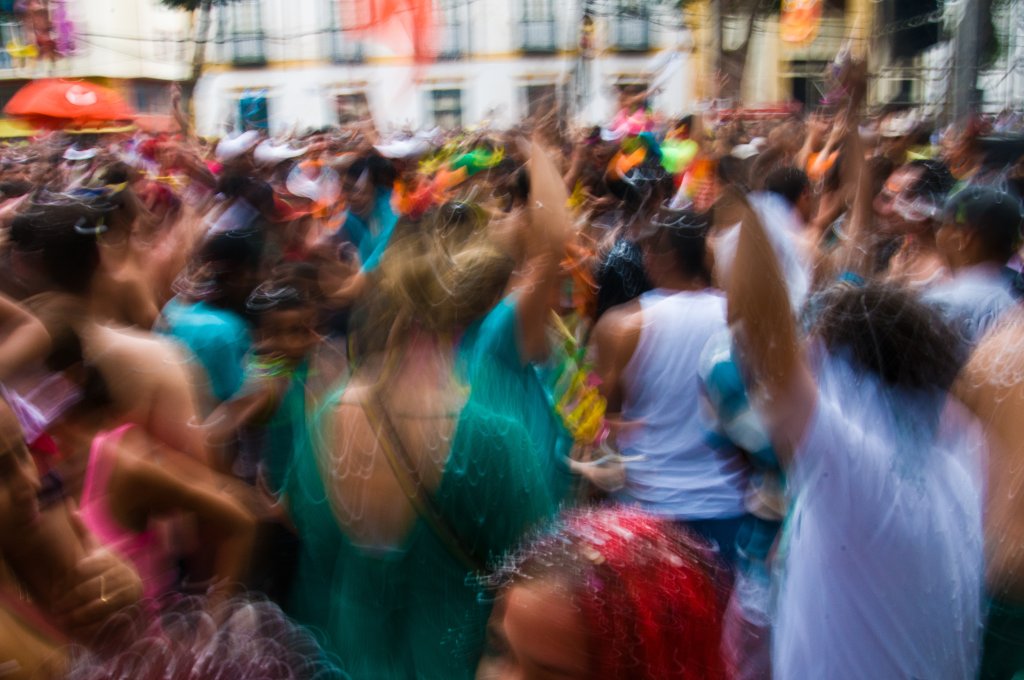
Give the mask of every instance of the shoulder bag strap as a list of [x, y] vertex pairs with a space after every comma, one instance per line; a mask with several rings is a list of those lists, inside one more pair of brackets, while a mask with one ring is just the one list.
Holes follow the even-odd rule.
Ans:
[[381, 433], [379, 444], [396, 478], [410, 502], [421, 517], [428, 523], [435, 534], [445, 545], [449, 552], [463, 564], [468, 570], [479, 573], [487, 573], [486, 565], [469, 551], [465, 547], [449, 523], [436, 506], [431, 496], [424, 487], [421, 479], [384, 404], [379, 390], [374, 390], [373, 395], [364, 409], [372, 426]]

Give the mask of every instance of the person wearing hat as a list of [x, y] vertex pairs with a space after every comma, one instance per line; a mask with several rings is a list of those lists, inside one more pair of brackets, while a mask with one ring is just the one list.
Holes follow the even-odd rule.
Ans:
[[1010, 282], [1004, 274], [1004, 267], [1020, 247], [1022, 218], [1020, 200], [1017, 196], [991, 186], [969, 186], [953, 195], [945, 205], [944, 216], [935, 234], [936, 247], [952, 274], [951, 278], [926, 292], [923, 299], [937, 306], [949, 322], [958, 328], [968, 342], [973, 344], [1009, 309], [1015, 305]]
[[608, 400], [607, 410], [630, 424], [616, 442], [629, 461], [625, 467], [625, 487], [618, 492], [618, 500], [639, 505], [649, 512], [678, 521], [716, 544], [723, 558], [731, 563], [735, 556], [735, 537], [746, 515], [744, 502], [748, 479], [748, 465], [733, 448], [710, 444], [699, 408], [699, 375], [702, 351], [712, 337], [727, 332], [725, 298], [712, 288], [706, 237], [712, 223], [707, 215], [688, 210], [674, 211], [664, 209], [655, 217], [654, 228], [641, 242], [645, 268], [655, 288], [632, 301], [609, 310], [596, 324], [591, 338], [602, 395]]

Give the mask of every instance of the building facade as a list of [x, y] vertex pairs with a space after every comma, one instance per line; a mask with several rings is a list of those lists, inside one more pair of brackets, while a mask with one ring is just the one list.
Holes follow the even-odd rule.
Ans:
[[117, 88], [140, 113], [167, 114], [170, 82], [187, 78], [189, 73], [190, 27], [188, 14], [168, 9], [155, 0], [31, 0], [27, 2], [0, 1], [0, 108], [28, 81], [42, 77], [87, 78]]
[[[435, 0], [436, 59], [416, 64], [409, 38], [353, 28], [345, 0], [239, 0], [215, 9], [207, 65], [196, 92], [196, 121], [199, 134], [217, 135], [236, 128], [252, 116], [274, 133], [316, 128], [358, 118], [368, 112], [382, 129], [469, 125], [487, 120], [505, 126], [552, 105], [565, 105], [597, 123], [613, 114], [619, 84], [645, 84], [657, 77], [661, 86], [652, 103], [669, 114], [691, 111], [697, 76], [692, 67], [689, 34], [680, 11], [670, 4], [628, 0]], [[678, 52], [671, 60], [659, 59], [666, 49]], [[651, 69], [669, 60], [667, 68]], [[585, 5], [591, 18], [584, 19]]]

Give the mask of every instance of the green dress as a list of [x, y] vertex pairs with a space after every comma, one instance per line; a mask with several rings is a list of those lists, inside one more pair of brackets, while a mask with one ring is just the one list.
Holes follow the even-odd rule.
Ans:
[[499, 302], [490, 312], [467, 329], [458, 347], [458, 366], [464, 381], [470, 384], [475, 398], [492, 411], [505, 415], [523, 424], [553, 499], [560, 504], [568, 501], [572, 485], [572, 476], [566, 463], [573, 444], [572, 439], [557, 416], [551, 398], [535, 366], [523, 360], [516, 311], [517, 298], [513, 294]]
[[[286, 483], [288, 503], [303, 544], [292, 609], [293, 615], [319, 633], [326, 648], [338, 657], [341, 667], [355, 678], [472, 679], [481, 652], [490, 605], [488, 596], [466, 566], [456, 558], [426, 520], [418, 518], [400, 546], [385, 550], [368, 550], [352, 543], [337, 523], [325, 491], [323, 470], [315, 452], [332, 450], [326, 443], [344, 434], [330, 431], [329, 422], [344, 390], [339, 390], [325, 405], [309, 431], [322, 443], [299, 451]], [[529, 440], [522, 426], [487, 409], [471, 396], [460, 414], [441, 481], [434, 494], [434, 504], [459, 539], [463, 549], [481, 561], [492, 562], [516, 547], [526, 532], [553, 516], [555, 509], [541, 471], [529, 449]]]

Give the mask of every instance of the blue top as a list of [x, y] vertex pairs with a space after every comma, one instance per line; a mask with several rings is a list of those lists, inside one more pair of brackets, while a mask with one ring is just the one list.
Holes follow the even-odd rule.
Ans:
[[251, 346], [252, 341], [248, 325], [242, 317], [234, 312], [216, 307], [202, 301], [187, 303], [175, 298], [166, 303], [162, 313], [166, 324], [160, 331], [177, 340], [189, 349], [203, 367], [208, 377], [213, 395], [220, 402], [227, 400], [236, 393], [243, 383], [245, 358]]
[[368, 219], [349, 211], [343, 224], [336, 234], [338, 240], [351, 242], [358, 250], [364, 272], [372, 271], [378, 266], [381, 258], [391, 238], [398, 219], [391, 206], [391, 190], [384, 188], [377, 188], [373, 209]]

